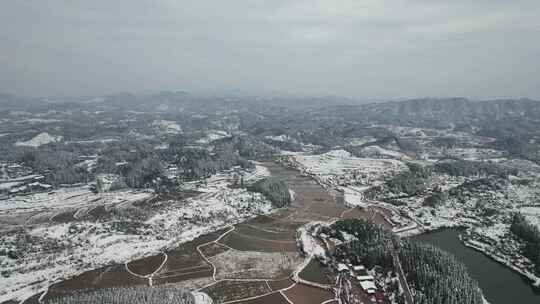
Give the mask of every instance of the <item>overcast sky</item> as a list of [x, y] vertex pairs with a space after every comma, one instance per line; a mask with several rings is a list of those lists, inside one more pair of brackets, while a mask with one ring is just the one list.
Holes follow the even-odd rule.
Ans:
[[540, 0], [534, 0], [211, 0], [169, 0], [165, 1], [113, 0], [38, 0], [34, 1], [0, 0], [0, 91], [23, 95], [97, 95], [123, 91], [136, 92], [167, 90], [193, 91], [236, 89], [251, 93], [272, 93], [314, 95], [336, 95], [367, 98], [438, 96], [501, 97], [527, 97], [540, 98]]

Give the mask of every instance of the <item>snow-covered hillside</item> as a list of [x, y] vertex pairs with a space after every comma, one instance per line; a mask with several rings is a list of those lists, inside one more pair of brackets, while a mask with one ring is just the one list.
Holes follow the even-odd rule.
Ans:
[[49, 143], [58, 142], [62, 141], [63, 137], [61, 136], [57, 136], [51, 135], [46, 132], [44, 132], [39, 134], [27, 141], [17, 141], [14, 146], [40, 147], [38, 146], [44, 145]]

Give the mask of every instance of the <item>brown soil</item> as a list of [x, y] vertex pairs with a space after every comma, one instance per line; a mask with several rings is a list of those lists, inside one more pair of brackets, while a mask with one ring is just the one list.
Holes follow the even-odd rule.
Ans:
[[323, 216], [332, 217], [336, 218], [340, 216], [341, 213], [347, 209], [344, 205], [341, 205], [335, 202], [334, 201], [334, 200], [330, 198], [331, 199], [327, 199], [323, 202], [315, 202], [306, 210], [309, 212], [321, 215]]
[[367, 220], [371, 219], [372, 215], [372, 213], [366, 209], [365, 208], [357, 207], [352, 209], [351, 209], [343, 213], [343, 218], [347, 219], [352, 218], [362, 218]]
[[271, 291], [265, 282], [250, 282], [228, 281], [221, 281], [209, 287], [202, 289], [202, 291], [208, 294], [214, 301], [214, 303], [220, 303], [228, 301], [242, 299], [265, 294], [271, 292]]
[[276, 252], [295, 252], [297, 249], [296, 242], [291, 240], [281, 241], [273, 240], [269, 240], [248, 235], [241, 234], [234, 231], [225, 236], [220, 242], [225, 244], [234, 249], [242, 251]]
[[251, 300], [238, 302], [240, 304], [289, 304], [285, 298], [278, 292], [276, 292], [269, 295]]
[[49, 290], [44, 300], [48, 300], [68, 294], [70, 294], [75, 290], [93, 290], [103, 288], [118, 287], [123, 286], [144, 285], [148, 284], [148, 280], [134, 276], [126, 271], [124, 264], [117, 264], [86, 272], [70, 279], [57, 283], [49, 287]]
[[209, 258], [219, 254], [227, 251], [229, 248], [225, 246], [218, 243], [211, 243], [200, 247], [201, 252], [203, 253], [205, 257]]
[[327, 268], [323, 266], [320, 262], [313, 258], [308, 265], [299, 273], [299, 277], [305, 280], [322, 284], [329, 284], [331, 283], [328, 277], [328, 273]]
[[192, 279], [197, 279], [207, 277], [211, 277], [213, 273], [213, 269], [207, 265], [197, 266], [187, 268], [179, 269], [162, 273], [161, 273], [153, 278], [154, 284], [159, 285], [157, 284], [175, 283], [184, 281]]
[[297, 284], [296, 286], [284, 292], [287, 297], [295, 304], [306, 304], [321, 303], [327, 300], [334, 298], [334, 294], [332, 292], [309, 286], [302, 284]]
[[289, 278], [287, 279], [276, 281], [268, 281], [268, 283], [272, 290], [274, 291], [286, 288], [294, 284], [295, 282]]
[[212, 276], [213, 270], [211, 266], [204, 260], [196, 249], [197, 246], [214, 241], [227, 230], [223, 229], [218, 231], [201, 236], [191, 241], [182, 244], [167, 253], [168, 259], [166, 263], [160, 271], [155, 276], [153, 281], [157, 284], [181, 282], [185, 280]]
[[393, 225], [388, 221], [386, 219], [381, 213], [377, 212], [376, 212], [374, 217], [373, 218], [373, 222], [374, 222], [386, 228], [391, 230], [393, 227]]
[[277, 225], [273, 227], [269, 227], [261, 225], [256, 225], [240, 224], [236, 226], [235, 232], [247, 235], [253, 236], [264, 239], [273, 240], [294, 240], [294, 230], [282, 224], [283, 227], [278, 227], [281, 225]]
[[93, 219], [98, 219], [102, 217], [106, 217], [108, 215], [108, 211], [106, 209], [104, 205], [100, 205], [96, 207], [95, 207], [90, 210], [89, 211], [85, 217], [90, 217]]
[[155, 271], [162, 263], [165, 258], [165, 254], [156, 254], [158, 255], [151, 256], [136, 260], [128, 262], [127, 265], [131, 271], [137, 274], [142, 275], [148, 275]]
[[[41, 295], [41, 293], [34, 295], [31, 297], [25, 300], [20, 304], [39, 304], [39, 299]], [[16, 301], [15, 303], [17, 303]]]
[[78, 211], [76, 210], [69, 210], [64, 212], [63, 212], [56, 215], [51, 218], [51, 221], [64, 223], [71, 222], [75, 221], [74, 214]]

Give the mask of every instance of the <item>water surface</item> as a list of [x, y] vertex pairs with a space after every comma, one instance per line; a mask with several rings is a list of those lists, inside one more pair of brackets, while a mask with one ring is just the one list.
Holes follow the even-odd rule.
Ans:
[[489, 258], [480, 252], [464, 246], [459, 239], [459, 231], [452, 229], [446, 229], [441, 231], [424, 234], [412, 238], [415, 240], [426, 242], [434, 245], [453, 254], [466, 265], [471, 276], [477, 280], [484, 293], [484, 295], [491, 304], [540, 304], [540, 294], [535, 294], [530, 284], [517, 273]]

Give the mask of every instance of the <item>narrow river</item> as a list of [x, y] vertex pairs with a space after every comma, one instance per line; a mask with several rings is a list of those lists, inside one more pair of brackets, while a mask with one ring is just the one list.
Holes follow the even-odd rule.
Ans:
[[526, 304], [536, 304], [540, 303], [540, 294], [535, 294], [529, 283], [525, 280], [517, 273], [491, 259], [479, 252], [463, 245], [459, 239], [459, 231], [452, 229], [446, 229], [441, 231], [424, 234], [413, 238], [415, 240], [430, 243], [453, 254], [466, 265], [472, 277], [476, 279], [482, 289], [487, 300], [492, 304], [509, 304], [513, 303]]

